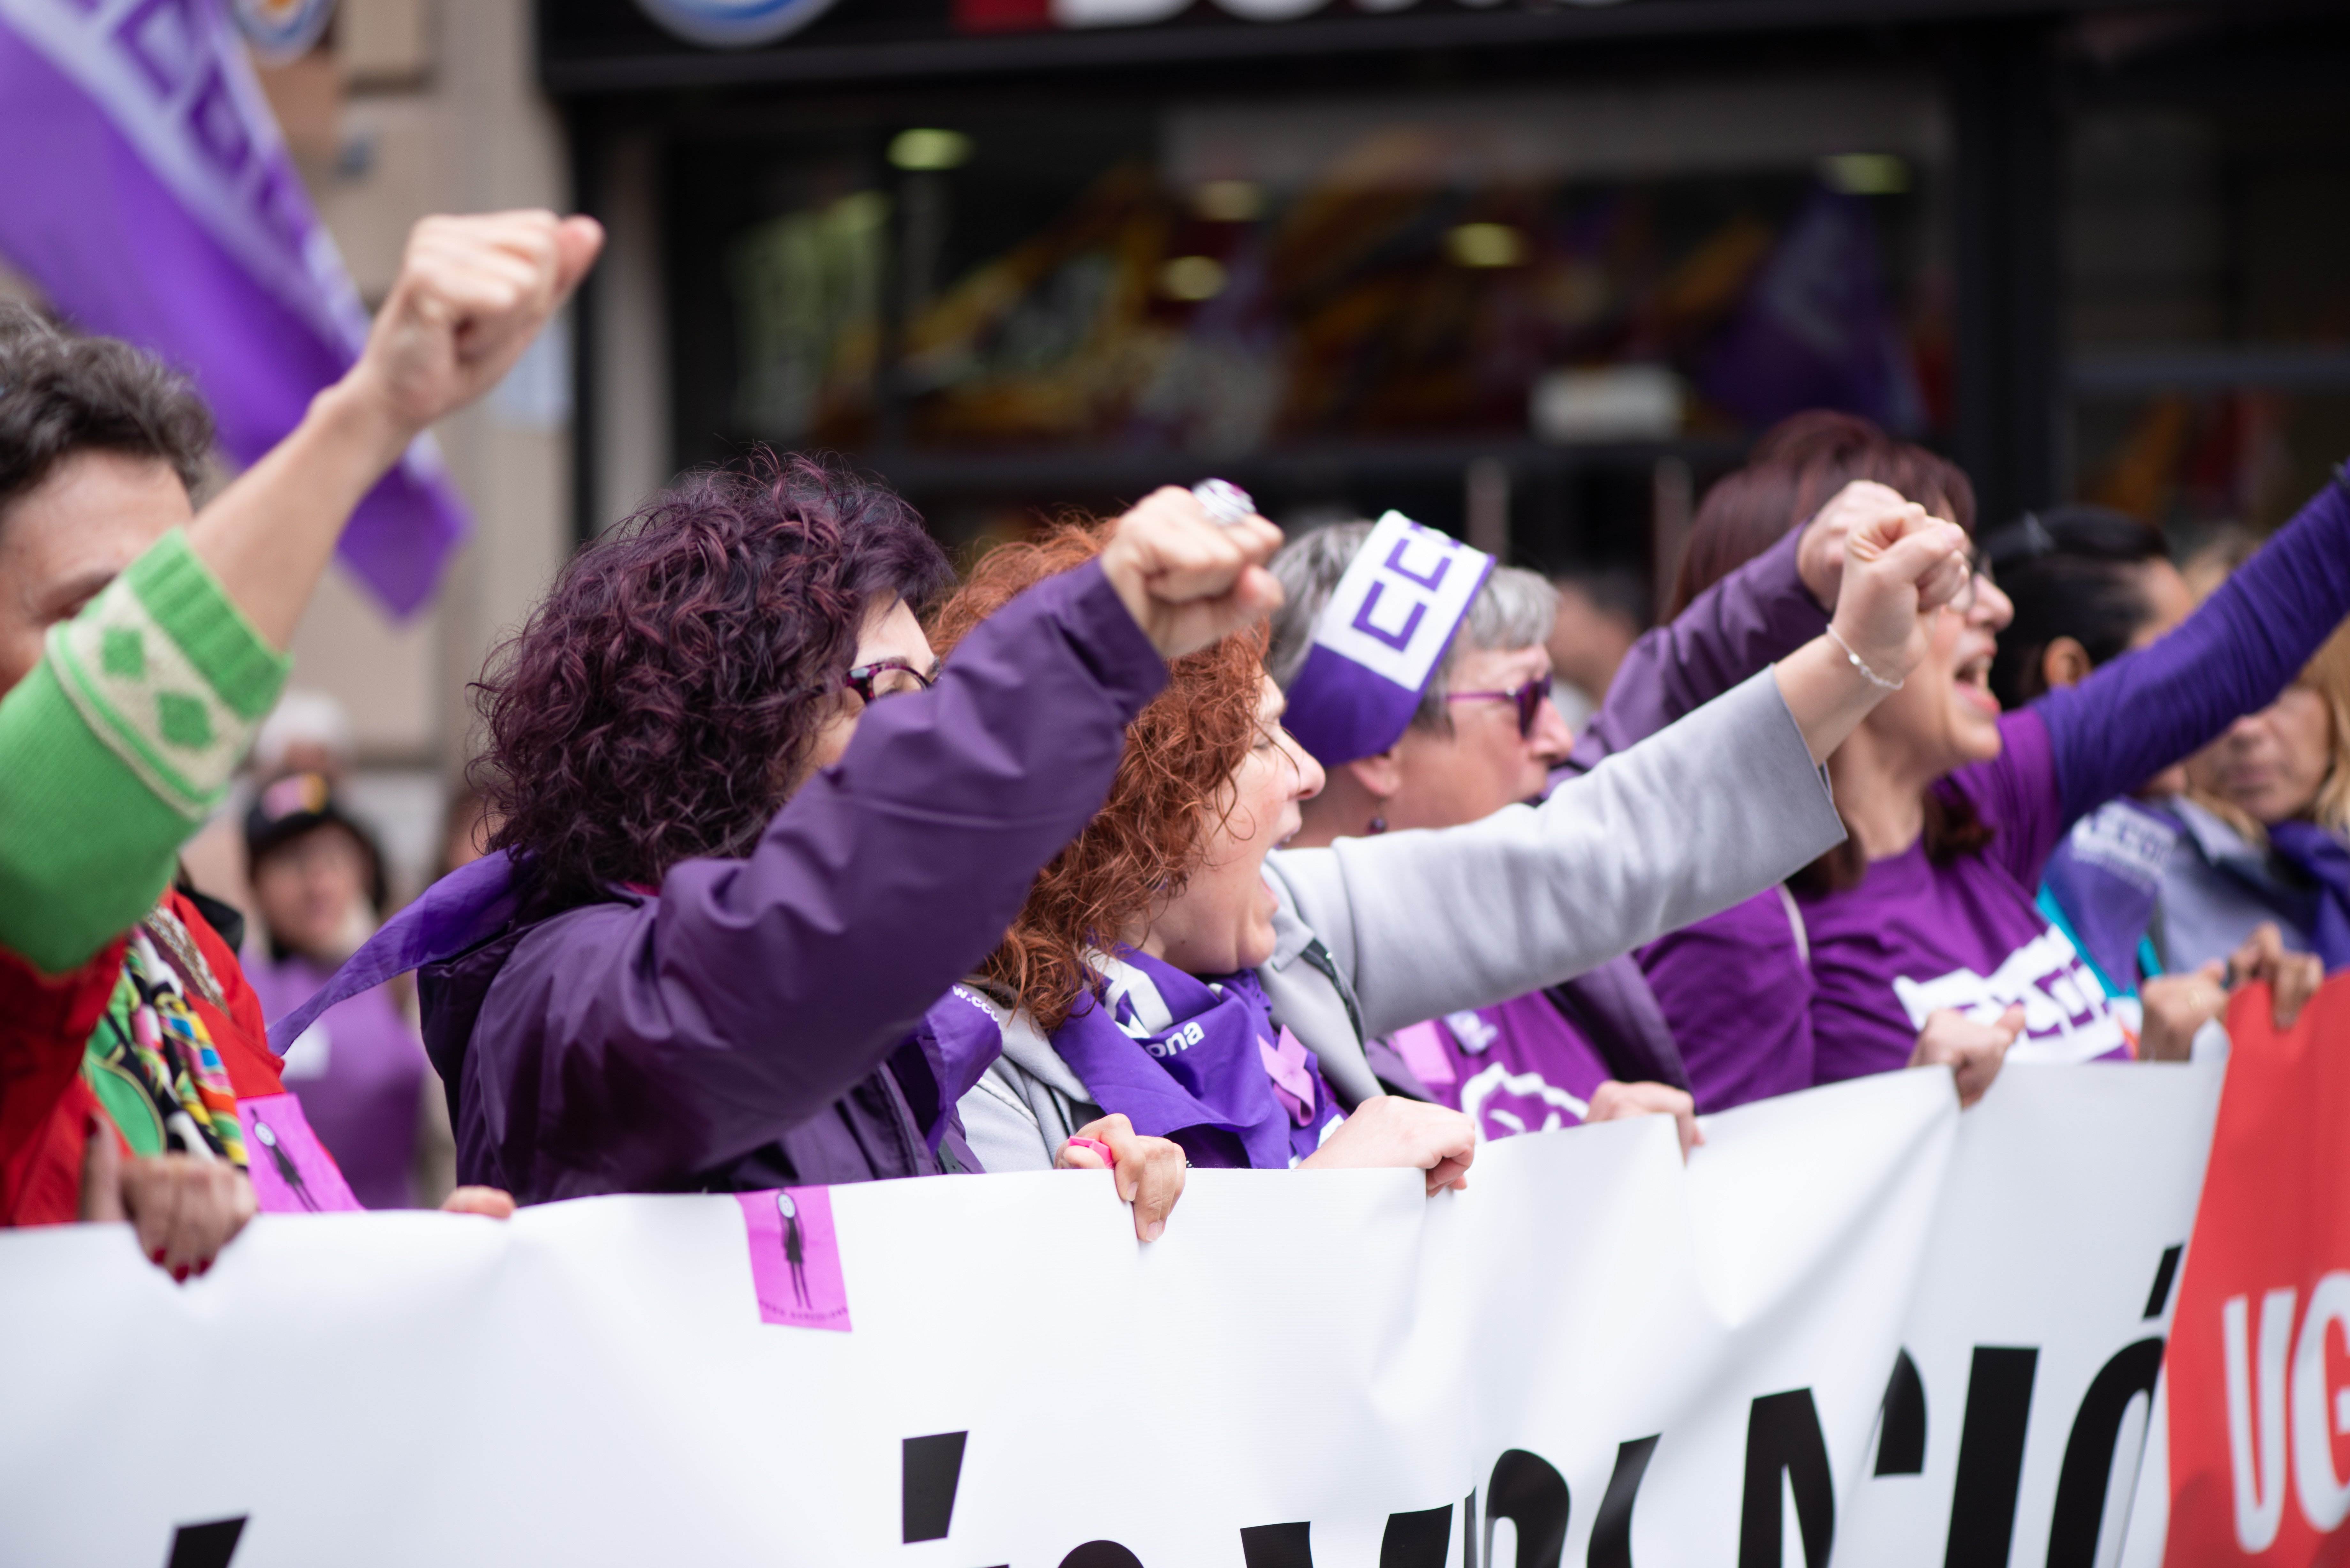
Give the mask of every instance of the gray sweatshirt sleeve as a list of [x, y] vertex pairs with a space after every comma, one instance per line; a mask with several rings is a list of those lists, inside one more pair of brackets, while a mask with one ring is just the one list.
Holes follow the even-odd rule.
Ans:
[[1326, 848], [1276, 851], [1268, 867], [1350, 981], [1368, 1035], [1513, 997], [1565, 980], [1659, 935], [1712, 914], [1786, 877], [1844, 838], [1827, 784], [1767, 669], [1713, 701], [1558, 788], [1540, 807], [1515, 805], [1463, 827], [1347, 839]]

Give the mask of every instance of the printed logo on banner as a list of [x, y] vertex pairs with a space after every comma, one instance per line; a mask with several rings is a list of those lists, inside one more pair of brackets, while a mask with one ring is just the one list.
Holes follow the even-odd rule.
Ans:
[[1318, 621], [1315, 642], [1412, 692], [1420, 691], [1490, 567], [1491, 558], [1458, 541], [1391, 511], [1382, 517], [1339, 582]]
[[745, 1220], [753, 1280], [763, 1323], [847, 1332], [852, 1326], [827, 1188], [817, 1186], [735, 1193]]
[[2226, 1021], [2232, 1044], [2207, 1181], [2189, 1251], [2168, 1362], [2171, 1504], [2164, 1563], [2172, 1568], [2252, 1560], [2279, 1565], [2344, 1562], [2350, 1552], [2350, 1195], [2341, 1175], [2344, 1127], [2350, 1123], [2350, 981], [2329, 981], [2289, 1033], [2274, 1030], [2267, 986], [2248, 987], [2232, 1003]]
[[1994, 1023], [2008, 1007], [2020, 1004], [2025, 1009], [2024, 1033], [2008, 1057], [2012, 1062], [2066, 1064], [2083, 1062], [2128, 1048], [2128, 1039], [2110, 1008], [2110, 999], [2067, 937], [2052, 925], [2044, 933], [2013, 950], [1988, 978], [1964, 966], [1925, 982], [1897, 976], [1893, 986], [1914, 1028], [1922, 1028], [1931, 1012], [1950, 1008], [1983, 1023]]
[[248, 1174], [258, 1207], [265, 1213], [287, 1213], [359, 1211], [362, 1210], [336, 1163], [311, 1129], [297, 1096], [291, 1093], [239, 1099], [236, 1106], [248, 1158]]
[[829, 10], [834, 0], [638, 0], [641, 9], [657, 23], [690, 41], [720, 47], [744, 47], [770, 42], [801, 29]]

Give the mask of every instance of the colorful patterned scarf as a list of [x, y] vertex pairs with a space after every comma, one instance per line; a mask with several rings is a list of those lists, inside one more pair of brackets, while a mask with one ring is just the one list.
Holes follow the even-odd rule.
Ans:
[[234, 1090], [204, 1023], [190, 1002], [191, 987], [221, 1006], [219, 984], [184, 927], [168, 908], [159, 908], [130, 935], [120, 975], [104, 1018], [86, 1047], [82, 1073], [135, 1155], [182, 1153], [226, 1160], [242, 1170], [248, 1163]]

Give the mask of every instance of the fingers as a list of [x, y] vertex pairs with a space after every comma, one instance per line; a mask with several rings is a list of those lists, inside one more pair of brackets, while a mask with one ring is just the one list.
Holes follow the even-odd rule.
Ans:
[[442, 1212], [476, 1215], [497, 1220], [510, 1219], [515, 1211], [516, 1204], [511, 1194], [502, 1189], [483, 1186], [462, 1186], [453, 1189], [440, 1206]]
[[1431, 1158], [1417, 1161], [1428, 1169], [1427, 1190], [1430, 1196], [1447, 1188], [1466, 1190], [1466, 1175], [1476, 1155], [1476, 1125], [1467, 1116], [1442, 1106], [1413, 1105], [1416, 1112], [1433, 1113], [1425, 1116], [1425, 1147]]
[[1467, 1173], [1473, 1158], [1473, 1148], [1467, 1157], [1445, 1157], [1429, 1170], [1426, 1181], [1426, 1194], [1430, 1197], [1449, 1188], [1454, 1190], [1465, 1190], [1468, 1185]]
[[2272, 982], [2272, 1022], [2280, 1030], [2292, 1027], [2324, 981], [2324, 962], [2314, 954], [2285, 953], [2277, 958]]
[[172, 1179], [171, 1162], [185, 1156], [136, 1157], [122, 1165], [121, 1199], [132, 1223], [141, 1254], [159, 1266], [166, 1266], [181, 1190]]
[[1207, 645], [1267, 614], [1281, 602], [1281, 588], [1265, 566], [1283, 540], [1279, 529], [1254, 515], [1229, 526], [1217, 523], [1191, 493], [1170, 485], [1153, 493], [1122, 517], [1102, 557], [1103, 568], [1138, 623], [1163, 655], [1170, 659]]
[[[1142, 1241], [1155, 1241], [1163, 1233], [1166, 1221], [1184, 1189], [1188, 1162], [1181, 1147], [1171, 1140], [1138, 1134], [1125, 1114], [1112, 1114], [1081, 1127], [1055, 1156], [1056, 1168], [1075, 1169], [1113, 1168], [1118, 1198], [1133, 1205], [1136, 1235]], [[1097, 1150], [1087, 1147], [1081, 1139], [1108, 1146], [1115, 1162], [1104, 1161]]]
[[1855, 532], [1851, 546], [1856, 551], [1874, 551], [1885, 572], [1896, 581], [1916, 585], [1920, 611], [1948, 603], [1965, 585], [1971, 571], [1966, 556], [1967, 535], [1955, 524], [1929, 517], [1920, 507], [1912, 505], [1900, 515], [1880, 520]]
[[[1180, 1147], [1167, 1138], [1139, 1138], [1139, 1144], [1145, 1146], [1132, 1162], [1138, 1172], [1132, 1201], [1137, 1239], [1145, 1241], [1156, 1241], [1163, 1233], [1167, 1220], [1184, 1190], [1188, 1163]], [[1130, 1162], [1122, 1156], [1118, 1167], [1123, 1173]]]

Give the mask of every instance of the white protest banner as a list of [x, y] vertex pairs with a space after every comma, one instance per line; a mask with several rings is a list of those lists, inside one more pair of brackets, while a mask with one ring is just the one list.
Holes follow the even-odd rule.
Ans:
[[1196, 1172], [1162, 1241], [1141, 1248], [1099, 1172], [950, 1179], [831, 1189], [828, 1220], [846, 1291], [847, 1331], [763, 1322], [751, 1248], [767, 1296], [825, 1293], [829, 1252], [810, 1206], [724, 1196], [603, 1199], [529, 1210], [507, 1224], [429, 1214], [263, 1218], [203, 1281], [175, 1288], [117, 1231], [85, 1226], [0, 1236], [0, 1562], [112, 1564], [617, 1563], [920, 1564], [934, 1568], [1535, 1568], [1725, 1564], [2104, 1563], [2118, 1547], [2146, 1426], [2137, 1345], [2162, 1337], [2176, 1249], [2189, 1235], [2220, 1082], [2211, 1065], [2015, 1068], [1962, 1115], [1944, 1074], [1897, 1073], [1716, 1116], [1686, 1169], [1666, 1117], [1530, 1136], [1483, 1147], [1466, 1193], [1424, 1199], [1416, 1172]]

